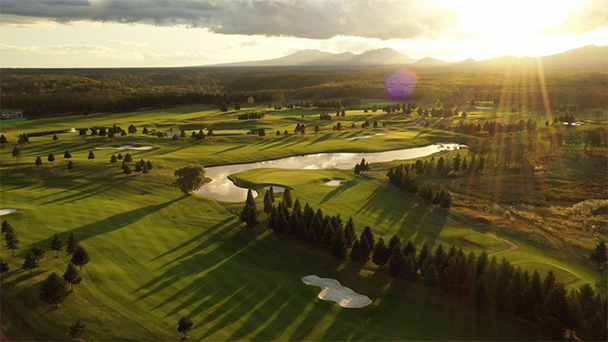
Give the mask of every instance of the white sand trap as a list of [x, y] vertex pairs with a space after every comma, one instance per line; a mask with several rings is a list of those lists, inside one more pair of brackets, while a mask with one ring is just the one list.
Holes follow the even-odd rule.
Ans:
[[130, 145], [122, 145], [124, 146], [116, 147], [96, 147], [96, 149], [101, 150], [112, 149], [123, 150], [127, 149], [128, 150], [150, 150], [154, 148], [154, 146], [141, 146], [137, 147]]
[[346, 308], [359, 308], [364, 307], [372, 303], [371, 299], [364, 295], [359, 294], [347, 287], [342, 286], [339, 281], [329, 278], [321, 278], [315, 275], [309, 275], [302, 278], [303, 282], [308, 285], [312, 285], [321, 288], [321, 292], [319, 293], [318, 298], [328, 301], [333, 301]]
[[341, 185], [341, 184], [343, 180], [341, 179], [334, 179], [323, 183], [326, 185], [331, 186], [337, 186]]
[[376, 136], [382, 135], [386, 135], [388, 133], [374, 133], [376, 134], [366, 135], [359, 136], [347, 138], [343, 139], [345, 140], [354, 140], [370, 138]]
[[14, 208], [0, 208], [0, 216], [6, 215], [14, 212], [18, 210]]

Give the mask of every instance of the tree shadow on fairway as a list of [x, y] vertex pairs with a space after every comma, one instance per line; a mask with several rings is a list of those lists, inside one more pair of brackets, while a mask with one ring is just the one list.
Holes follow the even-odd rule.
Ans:
[[358, 180], [352, 180], [342, 183], [334, 189], [324, 196], [319, 205], [324, 203], [326, 202], [335, 196], [340, 194], [341, 193], [358, 184]]
[[243, 145], [239, 145], [231, 147], [230, 147], [221, 151], [218, 151], [212, 154], [215, 155], [225, 153], [230, 151], [234, 151], [235, 150], [240, 149], [246, 146], [247, 145], [241, 144]]
[[313, 145], [331, 138], [334, 135], [332, 134], [321, 134], [323, 135], [319, 136], [315, 139], [311, 141], [306, 145], [308, 146]]
[[[165, 208], [187, 197], [187, 195], [178, 197], [166, 202], [137, 209], [117, 214], [109, 217], [103, 220], [81, 226], [64, 232], [60, 234], [60, 237], [67, 238], [72, 232], [80, 241], [117, 230], [136, 222], [147, 216]], [[52, 238], [48, 238], [37, 244], [42, 245], [48, 245]]]
[[[197, 246], [164, 265], [170, 265], [160, 274], [135, 290], [131, 293], [141, 293], [136, 300], [142, 300], [158, 293], [172, 286], [181, 280], [196, 275], [200, 275], [183, 288], [163, 300], [154, 308], [159, 308], [184, 297], [190, 298], [179, 306], [186, 307], [200, 300], [200, 294], [225, 290], [224, 282], [231, 283], [231, 281], [224, 280], [225, 274], [213, 278], [212, 273], [226, 270], [226, 264], [233, 265], [235, 256], [244, 252], [249, 248], [252, 241], [251, 232], [238, 228], [242, 224], [238, 220], [219, 233], [209, 233], [204, 247]], [[212, 250], [205, 253], [205, 248], [212, 245], [218, 246]], [[219, 300], [220, 296], [215, 295], [211, 300]], [[234, 234], [228, 237], [228, 232], [236, 230]], [[214, 282], [219, 282], [218, 286], [213, 287]], [[202, 278], [212, 281], [201, 281]], [[185, 259], [185, 255], [190, 256]], [[206, 292], [201, 292], [204, 288]]]
[[[448, 212], [446, 209], [437, 208], [427, 215], [425, 217], [418, 226], [418, 235], [417, 233], [414, 243], [417, 245], [421, 245], [424, 241], [430, 249], [435, 243], [443, 229], [447, 220]], [[428, 223], [427, 220], [433, 221]]]
[[[205, 236], [210, 234], [217, 229], [221, 227], [227, 223], [236, 219], [236, 218], [232, 217], [228, 217], [202, 232], [189, 240], [184, 242], [178, 246], [175, 247], [165, 252], [164, 253], [153, 258], [149, 261], [154, 261], [164, 257], [177, 251], [199, 240]], [[201, 248], [199, 245], [197, 248]], [[182, 259], [181, 258], [176, 259]], [[161, 266], [159, 267], [165, 267]], [[192, 251], [195, 249], [191, 250]]]
[[408, 217], [412, 210], [412, 205], [401, 200], [397, 199], [392, 201], [386, 199], [395, 198], [389, 192], [380, 187], [377, 187], [368, 198], [366, 202], [355, 214], [358, 215], [367, 215], [365, 216], [377, 215], [375, 222], [376, 225], [384, 224], [388, 227], [387, 231], [382, 232], [382, 236], [392, 230], [397, 223], [403, 221], [404, 223], [408, 221]]
[[[105, 182], [93, 187], [89, 187], [84, 191], [79, 191], [73, 188], [64, 190], [58, 193], [55, 193], [43, 196], [37, 199], [39, 199], [52, 196], [55, 197], [39, 205], [54, 204], [63, 204], [77, 201], [94, 196], [101, 193], [120, 186], [129, 180], [128, 178], [123, 178], [121, 179], [115, 179], [111, 186], [105, 183]], [[72, 193], [59, 198], [57, 198], [65, 193]], [[73, 192], [78, 191], [75, 193]]]

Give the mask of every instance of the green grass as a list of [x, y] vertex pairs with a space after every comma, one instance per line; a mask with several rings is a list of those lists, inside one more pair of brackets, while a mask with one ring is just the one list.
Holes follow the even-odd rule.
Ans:
[[[2, 171], [1, 207], [16, 207], [20, 210], [2, 218], [11, 221], [21, 241], [15, 257], [4, 247], [0, 256], [12, 269], [2, 276], [2, 329], [14, 340], [66, 340], [68, 326], [78, 319], [87, 324], [86, 340], [177, 340], [176, 323], [181, 316], [190, 316], [195, 324], [189, 335], [192, 340], [504, 340], [542, 339], [534, 328], [509, 316], [485, 313], [478, 316], [464, 304], [412, 284], [394, 285], [384, 273], [371, 273], [353, 265], [336, 263], [328, 254], [281, 241], [261, 228], [250, 232], [237, 220], [242, 204], [219, 203], [211, 198], [182, 195], [171, 185], [174, 169], [193, 163], [209, 165], [255, 161], [307, 153], [334, 151], [374, 151], [421, 146], [436, 142], [464, 142], [461, 135], [412, 127], [407, 118], [379, 129], [331, 131], [332, 122], [318, 122], [317, 110], [271, 111], [263, 120], [238, 122], [235, 112], [221, 113], [213, 108], [195, 106], [161, 110], [44, 119], [3, 124], [1, 129], [10, 142], [1, 147]], [[350, 171], [252, 170], [232, 177], [246, 185], [282, 184], [292, 188], [296, 197], [329, 214], [341, 214], [344, 219], [352, 215], [359, 231], [367, 225], [387, 240], [393, 235], [421, 244], [455, 246], [474, 252], [505, 250], [506, 243], [451, 220], [449, 215], [420, 204], [379, 184], [383, 171], [356, 178]], [[47, 249], [54, 232], [64, 239], [73, 231], [92, 257], [82, 271], [83, 281], [57, 310], [38, 300], [40, 282], [53, 271], [63, 275], [69, 259], [63, 251], [57, 259], [50, 250], [32, 274], [20, 269], [26, 249], [36, 245]], [[200, 143], [141, 135], [107, 138], [61, 134], [56, 142], [50, 136], [29, 138], [31, 142], [23, 145], [23, 155], [18, 161], [10, 155], [19, 133], [119, 124], [125, 129], [132, 123], [141, 128], [197, 130], [212, 125], [219, 133], [234, 134], [207, 138]], [[556, 267], [583, 281], [598, 279], [593, 271], [570, 259], [565, 253], [516, 240], [522, 249], [503, 255], [523, 267]], [[331, 277], [373, 299], [373, 305], [359, 310], [351, 310], [317, 299], [318, 288], [304, 285], [299, 278], [309, 274]], [[149, 174], [122, 175], [119, 164], [109, 164], [110, 155], [130, 152], [136, 160], [151, 160], [155, 167]], [[271, 127], [292, 132], [297, 123], [306, 123], [308, 132], [305, 136], [269, 134], [263, 138], [243, 134], [238, 128]], [[342, 125], [387, 117], [381, 114], [348, 113]], [[151, 151], [94, 150], [95, 146], [154, 145]], [[344, 138], [381, 131], [389, 134], [361, 140], [344, 140]], [[72, 152], [75, 170], [65, 170], [64, 150]], [[322, 182], [336, 178], [346, 180], [340, 187], [327, 186]], [[51, 151], [58, 158], [52, 165], [45, 160]], [[315, 124], [323, 125], [321, 134], [311, 132]], [[34, 166], [36, 156], [42, 156], [45, 165]], [[95, 161], [86, 160], [89, 150], [95, 151]]]

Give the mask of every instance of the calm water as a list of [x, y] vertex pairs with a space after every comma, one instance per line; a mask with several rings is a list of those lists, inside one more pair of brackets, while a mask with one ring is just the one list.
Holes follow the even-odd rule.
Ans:
[[266, 168], [307, 169], [351, 169], [364, 158], [369, 163], [411, 159], [427, 156], [442, 151], [459, 149], [467, 146], [458, 144], [435, 144], [423, 147], [379, 152], [351, 153], [319, 153], [251, 163], [220, 166], [205, 168], [206, 172], [205, 176], [213, 180], [195, 192], [200, 195], [208, 196], [221, 201], [234, 202], [246, 201], [247, 189], [236, 186], [228, 177], [232, 174], [253, 169]]

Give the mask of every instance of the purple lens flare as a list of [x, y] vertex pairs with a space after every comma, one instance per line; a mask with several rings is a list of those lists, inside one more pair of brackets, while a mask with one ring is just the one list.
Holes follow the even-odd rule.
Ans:
[[406, 70], [399, 70], [392, 75], [384, 82], [384, 86], [387, 97], [391, 99], [398, 99], [408, 97], [412, 94], [419, 76], [414, 71]]

